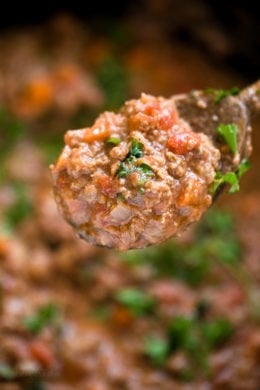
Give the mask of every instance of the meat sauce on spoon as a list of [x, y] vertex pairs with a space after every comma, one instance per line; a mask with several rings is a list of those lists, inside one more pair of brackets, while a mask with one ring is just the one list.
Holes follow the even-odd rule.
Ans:
[[239, 179], [248, 166], [247, 160], [251, 152], [251, 117], [260, 111], [260, 81], [240, 92], [235, 88], [228, 91], [207, 90], [203, 91], [193, 91], [188, 94], [176, 95], [168, 99], [144, 94], [138, 99], [127, 101], [117, 113], [105, 112], [98, 117], [92, 127], [68, 131], [65, 135], [65, 145], [56, 163], [51, 166], [55, 198], [59, 209], [64, 217], [73, 227], [78, 236], [95, 245], [122, 250], [144, 247], [162, 242], [175, 235], [179, 235], [190, 225], [199, 220], [227, 184], [231, 193], [239, 189]]

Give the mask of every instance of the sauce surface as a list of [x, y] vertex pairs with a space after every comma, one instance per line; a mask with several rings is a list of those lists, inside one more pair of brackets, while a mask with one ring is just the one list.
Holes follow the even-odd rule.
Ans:
[[65, 218], [74, 228], [78, 235], [93, 244], [125, 250], [133, 248], [140, 248], [153, 244], [157, 244], [174, 235], [179, 234], [191, 224], [200, 219], [203, 212], [210, 206], [212, 199], [209, 188], [215, 177], [220, 157], [220, 153], [213, 145], [208, 137], [201, 133], [194, 133], [188, 124], [179, 117], [173, 100], [142, 94], [140, 99], [127, 101], [117, 114], [108, 111], [99, 116], [91, 128], [69, 131], [65, 135], [65, 147], [56, 164], [52, 167], [55, 195], [60, 210]]

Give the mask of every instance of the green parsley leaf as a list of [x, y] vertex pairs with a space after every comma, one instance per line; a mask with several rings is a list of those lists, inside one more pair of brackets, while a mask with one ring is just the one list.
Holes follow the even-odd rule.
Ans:
[[230, 184], [230, 186], [229, 193], [233, 193], [239, 191], [239, 183], [237, 175], [233, 172], [228, 172], [224, 174], [220, 173], [222, 172], [217, 172], [214, 180], [210, 187], [210, 193], [213, 194], [214, 194], [219, 187], [223, 184], [225, 183]]
[[194, 322], [193, 318], [189, 317], [180, 316], [176, 316], [171, 322], [169, 326], [169, 335], [171, 350], [174, 351], [180, 348], [186, 348], [189, 346], [190, 342], [190, 336], [193, 328]]
[[125, 163], [126, 162], [121, 162], [118, 169], [117, 168], [116, 176], [119, 178], [124, 178], [126, 177], [133, 172], [133, 167], [128, 167], [130, 166]]
[[243, 159], [239, 165], [237, 171], [237, 177], [240, 178], [242, 177], [245, 172], [249, 169], [251, 165], [247, 159]]
[[234, 155], [237, 151], [237, 140], [238, 128], [236, 124], [220, 124], [217, 128], [217, 133], [221, 135], [225, 140], [227, 144]]
[[127, 158], [136, 157], [134, 158], [139, 158], [143, 156], [143, 153], [144, 145], [134, 138], [131, 141], [131, 147], [129, 152], [127, 156]]
[[139, 167], [136, 168], [138, 168], [144, 173], [151, 176], [154, 176], [154, 171], [148, 164], [144, 163], [141, 164], [137, 166]]
[[234, 331], [232, 324], [227, 319], [223, 318], [218, 318], [202, 325], [203, 329], [203, 334], [208, 343], [211, 348], [217, 347], [219, 346], [229, 339], [232, 335]]
[[238, 87], [233, 87], [227, 90], [210, 88], [205, 89], [204, 93], [214, 95], [214, 102], [216, 103], [220, 103], [225, 97], [230, 96], [235, 96], [239, 94], [240, 90]]
[[209, 192], [213, 195], [220, 186], [225, 183], [230, 184], [230, 186], [229, 193], [233, 193], [239, 191], [240, 186], [239, 185], [239, 180], [244, 173], [250, 168], [250, 163], [245, 159], [243, 159], [238, 167], [236, 173], [232, 172], [228, 172], [224, 174], [220, 173], [222, 172], [217, 172], [214, 180], [210, 187], [210, 191]]
[[147, 182], [149, 177], [154, 177], [155, 174], [154, 173], [153, 169], [147, 164], [145, 163], [143, 163], [136, 167], [135, 171], [139, 172], [140, 174], [139, 185], [143, 185], [144, 184]]
[[162, 366], [165, 362], [168, 356], [169, 350], [169, 346], [168, 341], [165, 340], [157, 336], [154, 336], [150, 335], [145, 339], [144, 346], [144, 351], [145, 355], [147, 355], [156, 366]]
[[154, 177], [154, 171], [149, 165], [145, 163], [141, 163], [140, 165], [136, 165], [136, 160], [143, 156], [143, 151], [144, 145], [137, 140], [133, 138], [131, 141], [131, 147], [124, 161], [121, 162], [117, 171], [116, 176], [120, 178], [124, 178], [134, 172], [138, 172], [140, 176], [139, 183], [140, 186], [146, 183], [149, 177]]
[[240, 90], [238, 87], [232, 87], [231, 89], [225, 90], [218, 90], [216, 96], [214, 100], [216, 104], [222, 101], [225, 97], [230, 96], [235, 96], [239, 94]]
[[24, 318], [22, 322], [24, 327], [29, 331], [35, 334], [40, 333], [44, 327], [54, 323], [57, 320], [59, 312], [58, 308], [55, 304], [51, 303], [44, 305], [38, 309], [35, 313], [30, 316]]
[[116, 300], [120, 303], [126, 306], [134, 315], [139, 316], [145, 314], [151, 313], [154, 309], [155, 305], [155, 302], [153, 298], [144, 292], [140, 290], [133, 288], [126, 288], [117, 292], [116, 296]]
[[121, 140], [119, 138], [115, 137], [109, 137], [109, 138], [105, 140], [105, 142], [106, 144], [116, 146], [120, 144]]

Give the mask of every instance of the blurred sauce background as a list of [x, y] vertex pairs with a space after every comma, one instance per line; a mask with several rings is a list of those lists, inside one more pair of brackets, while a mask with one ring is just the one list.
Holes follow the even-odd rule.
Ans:
[[121, 254], [93, 247], [75, 238], [71, 229], [58, 214], [53, 198], [48, 168], [58, 155], [63, 145], [63, 135], [66, 130], [90, 125], [98, 114], [106, 110], [117, 110], [126, 99], [135, 98], [144, 92], [167, 97], [173, 94], [211, 87], [217, 89], [242, 88], [259, 79], [259, 18], [257, 2], [248, 1], [164, 0], [88, 2], [57, 1], [50, 3], [6, 3], [0, 15], [0, 344], [0, 389], [7, 390], [87, 390], [222, 389], [259, 390], [260, 336], [259, 330], [260, 236], [260, 128], [259, 119], [254, 120], [252, 167], [241, 180], [241, 191], [235, 194], [224, 194], [202, 222], [181, 237], [158, 247]]

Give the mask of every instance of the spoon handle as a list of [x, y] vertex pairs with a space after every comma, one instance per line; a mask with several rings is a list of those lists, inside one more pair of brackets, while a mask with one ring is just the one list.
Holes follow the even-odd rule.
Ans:
[[260, 80], [256, 81], [256, 82], [242, 90], [240, 94], [239, 95], [240, 100], [246, 105], [250, 114], [250, 116], [255, 116], [260, 115]]

